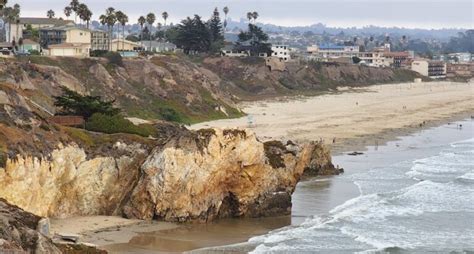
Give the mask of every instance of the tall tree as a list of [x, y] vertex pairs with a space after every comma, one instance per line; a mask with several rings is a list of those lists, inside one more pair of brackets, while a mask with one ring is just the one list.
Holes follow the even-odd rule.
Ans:
[[250, 24], [253, 18], [253, 13], [251, 12], [247, 12], [247, 18], [249, 21]]
[[69, 19], [70, 15], [71, 17], [72, 12], [72, 8], [70, 6], [66, 6], [64, 9], [64, 13], [66, 17], [66, 19]]
[[144, 16], [140, 16], [138, 19], [138, 23], [140, 26], [141, 27], [140, 40], [143, 40], [143, 31], [144, 25], [146, 22], [146, 18]]
[[122, 39], [123, 37], [122, 46], [122, 50], [124, 50], [125, 46], [125, 26], [128, 22], [128, 16], [124, 13], [121, 11], [117, 11], [116, 14], [117, 19], [120, 24], [121, 24], [122, 28]]
[[86, 22], [86, 27], [89, 28], [89, 24], [93, 14], [90, 9], [89, 9], [87, 5], [81, 3], [78, 8], [79, 18], [82, 20]]
[[47, 17], [51, 19], [55, 17], [55, 12], [51, 9], [47, 11]]
[[168, 13], [166, 11], [162, 13], [162, 16], [164, 20], [164, 26], [166, 27], [168, 17], [169, 17]]
[[112, 7], [110, 7], [106, 9], [105, 14], [101, 15], [99, 18], [100, 21], [102, 25], [107, 25], [109, 37], [109, 50], [112, 50], [113, 29], [114, 26], [117, 21], [116, 13], [114, 8]]
[[226, 32], [227, 24], [227, 16], [229, 12], [229, 9], [226, 5], [223, 9], [224, 15], [225, 13], [225, 18], [224, 22], [223, 26], [224, 24], [224, 32]]
[[202, 21], [200, 16], [195, 15], [193, 19], [189, 17], [181, 22], [176, 28], [169, 29], [166, 37], [176, 44], [179, 48], [183, 49], [184, 53], [189, 54], [192, 52], [208, 52], [211, 44], [210, 37], [210, 32], [208, 26]]
[[238, 36], [238, 43], [241, 44], [239, 43], [249, 42], [251, 46], [251, 55], [258, 56], [259, 53], [267, 53], [269, 56], [271, 53], [271, 45], [267, 42], [269, 38], [267, 34], [259, 27], [258, 26], [253, 24], [249, 24], [248, 29], [248, 31], [244, 32], [243, 30]]
[[[147, 22], [150, 27], [149, 29], [150, 35], [151, 35], [152, 31], [152, 29], [150, 28], [152, 28], [155, 21], [156, 21], [156, 17], [154, 13], [149, 13], [146, 18]], [[149, 42], [150, 48], [150, 52], [151, 50], [151, 37], [150, 38]]]
[[259, 14], [259, 13], [255, 11], [252, 13], [252, 18], [254, 19], [254, 23], [256, 23], [257, 18], [258, 20]]
[[220, 15], [217, 7], [216, 7], [211, 18], [208, 22], [209, 30], [210, 34], [211, 50], [214, 52], [218, 52], [223, 47], [224, 41], [224, 37], [222, 33], [222, 24], [220, 19]]
[[80, 2], [79, 4], [79, 0], [71, 0], [70, 5], [69, 5], [74, 13], [75, 13], [75, 23], [77, 23], [78, 9]]
[[[6, 23], [8, 23], [9, 30], [8, 28], [8, 30], [10, 35], [8, 36], [12, 37], [11, 35], [12, 31], [12, 24], [16, 24], [19, 19], [20, 13], [20, 6], [17, 4], [16, 4], [12, 7], [4, 7], [4, 8], [1, 12], [2, 15], [1, 15]], [[13, 38], [11, 39], [18, 39], [17, 36], [13, 36]], [[18, 35], [18, 26], [16, 34]]]

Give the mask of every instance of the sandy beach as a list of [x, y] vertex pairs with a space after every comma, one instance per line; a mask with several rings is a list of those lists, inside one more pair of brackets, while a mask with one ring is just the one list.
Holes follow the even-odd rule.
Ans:
[[[333, 146], [333, 151], [338, 152], [363, 149], [367, 146], [380, 145], [387, 141], [427, 128], [474, 115], [474, 83], [431, 82], [433, 83], [384, 85], [352, 89], [344, 89], [315, 97], [281, 98], [266, 101], [241, 104], [242, 109], [250, 116], [237, 119], [221, 120], [193, 125], [192, 129], [215, 127], [222, 128], [235, 127], [252, 128], [262, 140], [273, 139], [288, 139], [300, 141], [322, 139]], [[162, 222], [148, 222], [105, 216], [80, 217], [57, 220], [52, 220], [51, 232], [81, 234], [81, 241], [97, 245], [113, 253], [176, 253], [204, 248], [245, 242], [251, 237], [292, 224], [298, 224], [315, 211], [324, 211], [358, 194], [357, 188], [351, 184], [334, 182], [329, 179], [318, 179], [314, 181], [308, 181], [300, 184], [294, 197], [293, 215], [275, 218], [245, 219], [234, 219], [222, 220], [205, 225], [187, 224], [177, 224]], [[337, 184], [337, 195], [332, 192]], [[240, 253], [243, 249], [239, 247], [235, 252]]]
[[436, 126], [446, 122], [462, 119], [474, 115], [474, 82], [468, 83], [439, 82], [380, 85], [353, 89], [343, 88], [336, 92], [314, 97], [281, 98], [270, 100], [240, 104], [242, 110], [249, 115], [244, 118], [220, 120], [193, 125], [191, 129], [197, 129], [213, 127], [224, 128], [230, 127], [251, 128], [262, 140], [278, 139], [302, 141], [307, 140], [324, 140], [325, 143], [333, 145], [333, 151], [340, 152], [345, 150], [362, 149], [367, 145], [376, 145], [403, 135], [413, 132], [421, 128]]

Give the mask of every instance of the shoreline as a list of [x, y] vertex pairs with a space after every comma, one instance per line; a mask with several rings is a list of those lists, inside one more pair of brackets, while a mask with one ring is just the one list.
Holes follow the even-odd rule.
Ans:
[[[95, 225], [94, 219], [84, 222], [84, 226], [90, 225], [90, 227], [99, 226], [99, 228], [82, 232], [66, 232], [70, 233], [79, 233], [84, 235], [84, 242], [89, 242], [114, 253], [127, 252], [145, 253], [151, 251], [158, 253], [197, 251], [211, 247], [236, 244], [247, 241], [251, 237], [264, 234], [272, 230], [293, 224], [291, 216], [262, 218], [253, 221], [248, 219], [227, 219], [204, 225], [188, 224], [179, 224], [163, 222], [134, 221], [128, 224], [108, 225], [100, 228], [101, 224]], [[455, 111], [434, 119], [426, 119], [432, 115], [423, 111], [425, 117], [413, 116], [411, 124], [393, 128], [386, 128], [381, 130], [376, 126], [370, 131], [363, 129], [368, 132], [338, 139], [335, 145], [330, 144], [332, 151], [332, 156], [344, 155], [348, 152], [357, 151], [366, 151], [368, 146], [374, 146], [375, 141], [378, 146], [383, 146], [390, 141], [395, 141], [404, 136], [408, 136], [421, 131], [464, 119], [470, 119], [474, 111], [474, 107], [472, 103], [463, 104], [469, 106], [461, 110], [456, 109], [456, 105], [447, 104], [434, 104], [434, 110], [449, 107]], [[269, 107], [265, 104], [276, 103], [284, 104], [288, 107], [288, 102], [303, 103], [312, 99], [324, 104], [324, 100], [336, 100], [332, 97], [352, 95], [366, 96], [370, 99], [374, 92], [366, 88], [346, 91], [333, 94], [326, 94], [319, 97], [305, 98], [290, 98], [280, 99], [275, 102], [260, 102], [252, 103], [262, 105], [265, 113]], [[243, 119], [245, 124], [245, 118], [230, 120], [219, 120], [200, 124], [192, 126], [193, 129], [215, 123], [221, 125], [230, 121], [236, 121], [227, 127], [239, 127]], [[293, 128], [299, 128], [298, 121], [307, 122], [301, 115], [294, 117], [290, 110], [288, 122], [296, 118]], [[135, 245], [144, 246], [146, 248], [131, 248], [130, 242]], [[354, 108], [351, 103], [350, 107], [342, 108], [342, 111]], [[323, 130], [332, 131], [330, 127], [322, 126]], [[61, 222], [65, 224], [71, 223], [68, 218]], [[350, 123], [344, 122], [340, 123], [353, 128]], [[350, 114], [343, 114], [341, 118], [353, 116]], [[474, 88], [471, 83], [468, 93]], [[238, 230], [238, 234], [234, 234], [233, 228]], [[260, 226], [252, 228], [253, 223]], [[325, 133], [329, 137], [335, 134]], [[402, 110], [399, 117], [404, 117]], [[271, 135], [272, 140], [278, 135]], [[311, 180], [306, 178], [300, 182]], [[225, 235], [233, 235], [226, 239]], [[53, 224], [51, 233], [56, 226]], [[237, 253], [243, 252], [241, 248]], [[394, 85], [382, 85], [390, 87]], [[380, 121], [376, 124], [384, 124]], [[137, 240], [138, 234], [141, 240]], [[364, 121], [355, 122], [360, 124]], [[361, 128], [367, 126], [362, 124]], [[260, 128], [258, 123], [256, 128]]]
[[[149, 241], [155, 243], [159, 240], [161, 246], [159, 250], [153, 250], [154, 253], [179, 253], [183, 252], [202, 253], [213, 253], [212, 248], [224, 246], [234, 253], [244, 253], [249, 246], [241, 245], [253, 237], [265, 234], [269, 232], [286, 226], [295, 225], [292, 221], [295, 217], [290, 216], [268, 217], [254, 219], [224, 219], [208, 224], [177, 223], [158, 221], [147, 221], [127, 219], [115, 216], [85, 216], [62, 219], [51, 219], [51, 233], [71, 233], [81, 235], [81, 241], [88, 244], [96, 245], [99, 249], [103, 249], [113, 253], [147, 253], [147, 249], [131, 249], [128, 245], [137, 235], [152, 234], [162, 234], [162, 239], [153, 239]], [[422, 127], [410, 127], [393, 130], [384, 135], [385, 139], [378, 146], [384, 146], [389, 142], [397, 141], [402, 137], [411, 135], [424, 130], [443, 126], [455, 121], [471, 119], [464, 114], [460, 114], [449, 118], [431, 122]], [[210, 235], [214, 237], [209, 246], [200, 244], [202, 233], [209, 231], [209, 225], [215, 232], [222, 233], [232, 229], [237, 224], [247, 224], [245, 230], [249, 230], [248, 222], [253, 225], [252, 220], [259, 221], [266, 226], [255, 229], [245, 237], [239, 236], [232, 240], [219, 238], [219, 234]], [[350, 143], [339, 146], [332, 156], [344, 156], [353, 150], [366, 151], [368, 147], [374, 147], [370, 142], [374, 137], [373, 136], [356, 137], [346, 140]], [[302, 178], [301, 183], [310, 181], [320, 177]], [[305, 216], [298, 216], [296, 225], [304, 221]], [[275, 219], [277, 226], [265, 227]], [[183, 234], [188, 236], [195, 239], [182, 239]], [[335, 176], [323, 177], [328, 182]], [[235, 250], [231, 249], [235, 246]]]

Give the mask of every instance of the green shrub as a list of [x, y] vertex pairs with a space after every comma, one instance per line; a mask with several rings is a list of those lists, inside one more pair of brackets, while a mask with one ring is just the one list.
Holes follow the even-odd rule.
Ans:
[[181, 122], [181, 118], [178, 112], [172, 108], [163, 108], [161, 109], [160, 110], [160, 114], [163, 120], [175, 122]]
[[95, 113], [90, 117], [86, 123], [86, 129], [92, 131], [105, 133], [109, 134], [120, 133], [126, 133], [139, 135], [145, 137], [152, 136], [156, 133], [152, 125], [144, 125], [136, 126], [131, 122], [120, 115], [107, 115], [99, 113]]
[[119, 53], [115, 52], [108, 52], [103, 56], [108, 59], [109, 63], [115, 65], [119, 66], [123, 66], [123, 61], [122, 57]]
[[29, 51], [30, 55], [33, 55], [38, 56], [42, 54], [37, 50], [31, 50]]
[[94, 50], [90, 52], [90, 56], [93, 57], [103, 57], [109, 52], [106, 50]]

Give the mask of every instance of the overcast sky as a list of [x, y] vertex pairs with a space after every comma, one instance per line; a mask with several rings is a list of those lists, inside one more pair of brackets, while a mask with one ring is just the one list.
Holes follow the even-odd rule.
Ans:
[[[169, 21], [175, 23], [188, 16], [198, 14], [207, 19], [215, 6], [221, 9], [227, 5], [230, 10], [229, 17], [235, 20], [242, 18], [249, 11], [257, 11], [260, 15], [259, 22], [268, 23], [285, 26], [308, 25], [321, 22], [329, 26], [344, 27], [350, 27], [355, 26], [359, 27], [368, 25], [429, 28], [473, 28], [474, 18], [473, 0], [218, 0], [85, 0], [81, 0], [90, 7], [94, 14], [93, 19], [97, 19], [104, 11], [109, 6], [122, 10], [129, 15], [131, 21], [135, 22], [140, 15], [144, 15], [149, 12], [160, 13], [166, 11], [170, 14]], [[9, 4], [19, 3], [22, 8], [22, 16], [46, 16], [46, 10], [53, 9], [58, 16], [64, 16], [63, 9], [70, 0], [9, 0]]]

